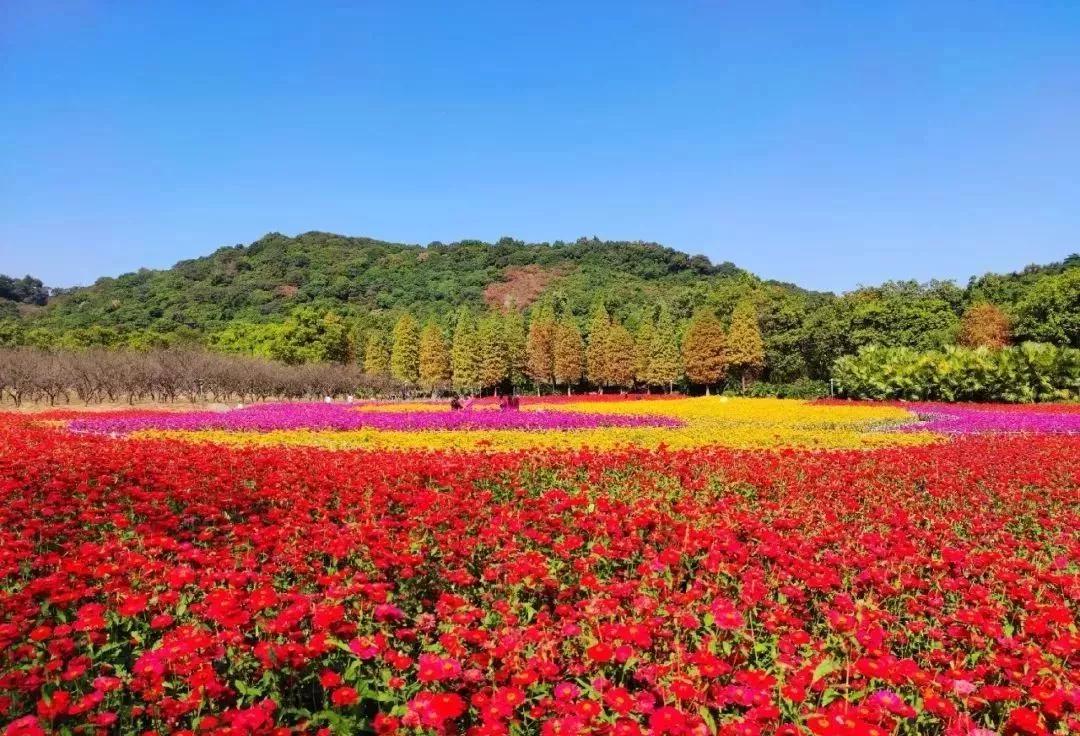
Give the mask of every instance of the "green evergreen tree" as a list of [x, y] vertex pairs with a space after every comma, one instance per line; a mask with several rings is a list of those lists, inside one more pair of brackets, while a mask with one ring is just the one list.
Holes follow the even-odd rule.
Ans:
[[442, 331], [435, 322], [429, 321], [421, 334], [419, 348], [419, 382], [422, 388], [428, 391], [432, 391], [447, 382], [451, 376], [449, 351]]
[[527, 336], [524, 318], [521, 312], [512, 310], [505, 315], [503, 323], [503, 333], [506, 351], [507, 365], [507, 372], [510, 383], [514, 386], [521, 386], [527, 381], [526, 368]]
[[416, 320], [410, 313], [406, 312], [399, 318], [394, 327], [393, 332], [391, 356], [391, 374], [400, 381], [407, 384], [416, 384], [419, 379], [419, 353], [420, 333], [419, 326]]
[[607, 385], [623, 388], [632, 386], [634, 379], [634, 341], [629, 331], [622, 325], [616, 322], [611, 325], [605, 338], [607, 345], [606, 349], [608, 372], [606, 377]]
[[509, 364], [502, 319], [498, 313], [492, 312], [485, 316], [480, 322], [478, 329], [479, 353], [479, 381], [481, 389], [491, 389], [498, 393], [499, 386], [509, 377]]
[[452, 343], [451, 354], [452, 379], [454, 387], [459, 391], [466, 393], [476, 392], [481, 386], [480, 377], [479, 344], [476, 326], [471, 312], [466, 308], [462, 308], [458, 314]]
[[382, 377], [390, 375], [390, 348], [384, 333], [376, 329], [372, 329], [368, 332], [365, 344], [364, 357], [364, 371], [369, 375]]
[[656, 330], [656, 325], [650, 309], [640, 323], [635, 338], [635, 352], [634, 369], [636, 381], [648, 387], [651, 383], [651, 369], [652, 355], [655, 348]]
[[673, 389], [673, 385], [682, 375], [682, 365], [676, 323], [667, 304], [662, 304], [651, 345], [646, 382], [651, 385], [666, 386], [669, 393]]
[[585, 345], [580, 331], [572, 319], [566, 318], [556, 325], [554, 333], [553, 348], [553, 382], [566, 386], [567, 394], [571, 393], [572, 387], [581, 381], [584, 371], [584, 359]]
[[756, 310], [750, 300], [743, 300], [735, 308], [727, 337], [726, 352], [728, 369], [740, 378], [742, 389], [745, 390], [749, 381], [758, 375], [765, 368], [765, 356], [764, 341], [758, 323]]
[[611, 319], [604, 305], [600, 302], [594, 310], [589, 323], [588, 340], [585, 356], [586, 378], [603, 392], [605, 386], [610, 385], [612, 369], [611, 362], [611, 344], [609, 338], [611, 327]]

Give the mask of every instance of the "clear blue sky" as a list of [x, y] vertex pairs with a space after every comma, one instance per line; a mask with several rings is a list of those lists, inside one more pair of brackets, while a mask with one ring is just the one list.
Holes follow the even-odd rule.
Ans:
[[891, 278], [958, 277], [1059, 259], [1080, 248], [1080, 2], [1065, 0], [886, 2], [457, 2], [177, 2], [130, 0], [1, 0], [0, 5], [0, 272], [38, 275], [51, 285], [72, 285], [146, 266], [161, 267], [275, 231], [292, 234], [315, 229], [417, 243], [509, 235], [530, 241], [598, 237], [651, 240], [815, 288], [842, 290]]

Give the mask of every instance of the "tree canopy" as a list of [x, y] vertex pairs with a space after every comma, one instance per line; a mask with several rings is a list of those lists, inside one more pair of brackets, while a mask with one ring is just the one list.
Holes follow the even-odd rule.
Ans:
[[[504, 385], [555, 384], [556, 325], [570, 326], [586, 339], [585, 372], [607, 386], [623, 386], [627, 377], [612, 375], [611, 353], [627, 351], [623, 327], [634, 337], [629, 364], [634, 384], [670, 388], [684, 372], [685, 338], [692, 315], [710, 309], [725, 330], [744, 335], [735, 308], [754, 311], [760, 343], [751, 333], [753, 361], [730, 365], [730, 375], [747, 375], [774, 383], [827, 379], [837, 358], [876, 344], [928, 352], [971, 339], [972, 318], [993, 309], [1007, 320], [1012, 344], [1034, 341], [1080, 347], [1080, 256], [1007, 274], [986, 274], [962, 286], [946, 281], [894, 281], [837, 295], [761, 279], [728, 263], [719, 264], [652, 243], [597, 240], [529, 244], [506, 237], [494, 243], [471, 241], [421, 246], [312, 232], [293, 237], [272, 233], [251, 244], [228, 247], [164, 270], [144, 270], [98, 281], [88, 288], [49, 289], [34, 277], [0, 277], [0, 345], [69, 348], [101, 346], [139, 348], [202, 344], [224, 352], [275, 358], [289, 362], [361, 362], [375, 374], [389, 375], [394, 327], [406, 313], [414, 320], [417, 347], [399, 367], [411, 381], [419, 381], [419, 325], [434, 324], [447, 339], [453, 380], [462, 389], [488, 385], [494, 373], [505, 374]], [[458, 349], [459, 315], [464, 308], [471, 315]], [[592, 321], [599, 303], [607, 315], [606, 326]], [[738, 357], [741, 340], [734, 340], [732, 355]]]

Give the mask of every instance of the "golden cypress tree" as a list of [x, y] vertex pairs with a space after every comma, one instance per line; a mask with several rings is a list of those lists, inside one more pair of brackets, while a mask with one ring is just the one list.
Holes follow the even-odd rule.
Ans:
[[656, 327], [655, 322], [651, 314], [646, 314], [642, 321], [635, 336], [635, 345], [634, 368], [635, 378], [638, 382], [648, 387], [651, 383], [651, 362], [656, 336]]
[[503, 320], [503, 332], [507, 363], [507, 372], [510, 383], [514, 386], [520, 386], [526, 381], [526, 349], [527, 339], [524, 319], [521, 313], [514, 309], [507, 313]]
[[745, 389], [749, 380], [758, 375], [765, 366], [765, 356], [764, 341], [759, 327], [755, 308], [750, 300], [744, 299], [737, 304], [733, 312], [727, 342], [727, 362], [730, 371], [740, 377], [742, 388]]
[[610, 341], [609, 336], [611, 325], [610, 316], [602, 303], [595, 308], [589, 324], [588, 342], [585, 355], [586, 377], [603, 392], [604, 387], [611, 383]]
[[634, 340], [628, 330], [622, 325], [616, 322], [611, 325], [606, 336], [606, 359], [608, 368], [607, 379], [608, 384], [617, 387], [631, 387], [634, 381]]
[[672, 390], [674, 382], [678, 380], [682, 374], [682, 370], [676, 324], [667, 305], [662, 305], [650, 349], [649, 365], [647, 375], [647, 382], [653, 385], [666, 386], [669, 392]]
[[693, 383], [705, 386], [708, 394], [711, 387], [721, 382], [726, 372], [725, 344], [726, 338], [722, 324], [711, 309], [703, 309], [695, 313], [688, 326], [682, 342], [682, 357], [687, 377]]
[[498, 387], [508, 376], [508, 364], [506, 344], [501, 317], [496, 313], [490, 313], [481, 320], [478, 330], [479, 352], [479, 384], [481, 389], [492, 388], [497, 393]]
[[452, 379], [454, 387], [460, 391], [470, 393], [479, 389], [480, 385], [479, 366], [479, 344], [476, 327], [471, 314], [467, 308], [462, 308], [458, 315], [452, 343], [451, 354]]
[[549, 305], [543, 305], [532, 317], [529, 326], [526, 348], [525, 370], [530, 379], [537, 385], [538, 393], [540, 384], [554, 384], [554, 344], [556, 332], [556, 324], [553, 312]]
[[419, 377], [419, 343], [420, 339], [419, 326], [416, 320], [410, 313], [406, 312], [398, 320], [393, 329], [393, 338], [391, 354], [391, 374], [400, 381], [407, 384], [415, 384]]
[[390, 375], [390, 350], [383, 333], [372, 328], [367, 334], [364, 353], [364, 371], [369, 375], [382, 377]]
[[580, 382], [583, 375], [585, 346], [579, 329], [572, 319], [566, 318], [555, 326], [553, 345], [553, 382], [566, 385], [568, 396], [573, 386]]
[[449, 351], [442, 331], [434, 321], [429, 321], [421, 332], [419, 347], [419, 382], [421, 387], [428, 391], [433, 391], [448, 381], [451, 375]]

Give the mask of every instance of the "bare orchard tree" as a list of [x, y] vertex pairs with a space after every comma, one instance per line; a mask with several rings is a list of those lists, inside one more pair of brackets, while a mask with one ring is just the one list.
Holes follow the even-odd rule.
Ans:
[[0, 402], [12, 401], [17, 407], [28, 401], [55, 404], [60, 401], [70, 403], [72, 396], [85, 403], [126, 401], [132, 404], [146, 400], [161, 402], [185, 401], [250, 402], [270, 400], [320, 399], [325, 396], [340, 397], [348, 395], [364, 397], [392, 395], [401, 391], [401, 386], [391, 379], [366, 375], [358, 366], [326, 363], [291, 366], [249, 356], [232, 356], [190, 348], [158, 349], [146, 352], [97, 348], [54, 351], [26, 347], [0, 348]]

